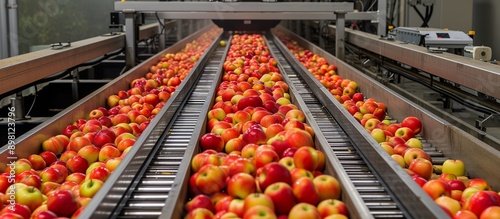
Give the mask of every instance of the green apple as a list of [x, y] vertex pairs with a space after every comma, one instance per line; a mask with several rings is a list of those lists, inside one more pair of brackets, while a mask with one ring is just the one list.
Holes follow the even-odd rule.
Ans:
[[406, 143], [410, 148], [418, 148], [422, 149], [423, 148], [423, 144], [422, 143], [419, 139], [415, 138], [411, 138], [407, 140]]
[[38, 207], [44, 202], [44, 198], [42, 192], [38, 189], [32, 186], [22, 186], [16, 188], [16, 192], [15, 197], [16, 203], [22, 204], [27, 206], [32, 211], [36, 209]]
[[103, 183], [101, 180], [95, 179], [85, 179], [80, 186], [80, 196], [83, 197], [87, 197], [92, 198], [99, 190], [102, 187]]
[[456, 176], [464, 176], [465, 174], [465, 164], [460, 160], [453, 160], [449, 159], [445, 161], [442, 166], [442, 173], [446, 173], [453, 174]]

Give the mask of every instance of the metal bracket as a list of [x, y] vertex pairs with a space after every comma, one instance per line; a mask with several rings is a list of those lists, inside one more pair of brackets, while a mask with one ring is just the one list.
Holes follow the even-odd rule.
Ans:
[[70, 47], [71, 46], [71, 42], [66, 43], [62, 43], [61, 42], [57, 43], [54, 43], [50, 45], [53, 50], [58, 50], [62, 49], [66, 47]]
[[500, 114], [492, 114], [481, 120], [476, 120], [476, 127], [484, 131], [487, 127], [499, 127], [500, 125]]
[[432, 53], [441, 53], [449, 51], [445, 48], [439, 47], [427, 47], [427, 50]]

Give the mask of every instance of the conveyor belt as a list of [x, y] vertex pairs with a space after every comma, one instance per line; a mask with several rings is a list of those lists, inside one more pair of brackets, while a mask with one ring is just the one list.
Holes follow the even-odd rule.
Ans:
[[175, 116], [163, 136], [155, 147], [156, 152], [153, 157], [149, 162], [144, 164], [145, 171], [139, 179], [139, 182], [135, 188], [128, 188], [132, 190], [128, 199], [122, 209], [116, 209], [120, 212], [118, 218], [156, 218], [160, 215], [171, 190], [173, 184], [183, 157], [189, 143], [193, 137], [197, 139], [197, 136], [192, 136], [196, 127], [202, 125], [197, 123], [201, 113], [205, 114], [202, 110], [218, 70], [217, 67], [221, 61], [224, 47], [219, 47], [213, 54], [211, 59], [204, 67], [201, 76], [189, 97], [181, 109], [177, 116]]
[[[375, 218], [405, 218], [405, 215], [394, 199], [387, 191], [365, 162], [360, 156], [354, 146], [352, 141], [342, 129], [329, 112], [324, 108], [322, 103], [318, 100], [302, 79], [287, 62], [281, 54], [274, 53], [274, 57], [279, 61], [286, 74], [297, 90], [304, 101], [308, 109], [314, 117], [317, 124], [327, 141], [330, 147], [339, 160], [350, 179], [361, 196], [367, 207]], [[270, 49], [274, 51], [279, 51], [273, 42], [268, 41]]]

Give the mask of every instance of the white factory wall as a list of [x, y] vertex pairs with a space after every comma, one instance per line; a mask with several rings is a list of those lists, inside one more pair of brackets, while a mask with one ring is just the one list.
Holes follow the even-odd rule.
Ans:
[[492, 59], [500, 60], [500, 1], [496, 0], [474, 0], [473, 11], [473, 26], [476, 33], [474, 40], [474, 45], [481, 45], [488, 46], [492, 48]]

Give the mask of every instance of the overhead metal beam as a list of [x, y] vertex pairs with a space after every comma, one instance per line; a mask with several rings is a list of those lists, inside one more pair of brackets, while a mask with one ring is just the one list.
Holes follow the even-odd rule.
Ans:
[[155, 2], [151, 1], [129, 2], [130, 1], [125, 2], [115, 1], [115, 10], [121, 11], [150, 12], [208, 12], [221, 14], [222, 13], [247, 12], [264, 13], [297, 12], [307, 12], [312, 13], [321, 12], [348, 11], [353, 11], [353, 3], [341, 2], [316, 2], [312, 3], [308, 2]]

